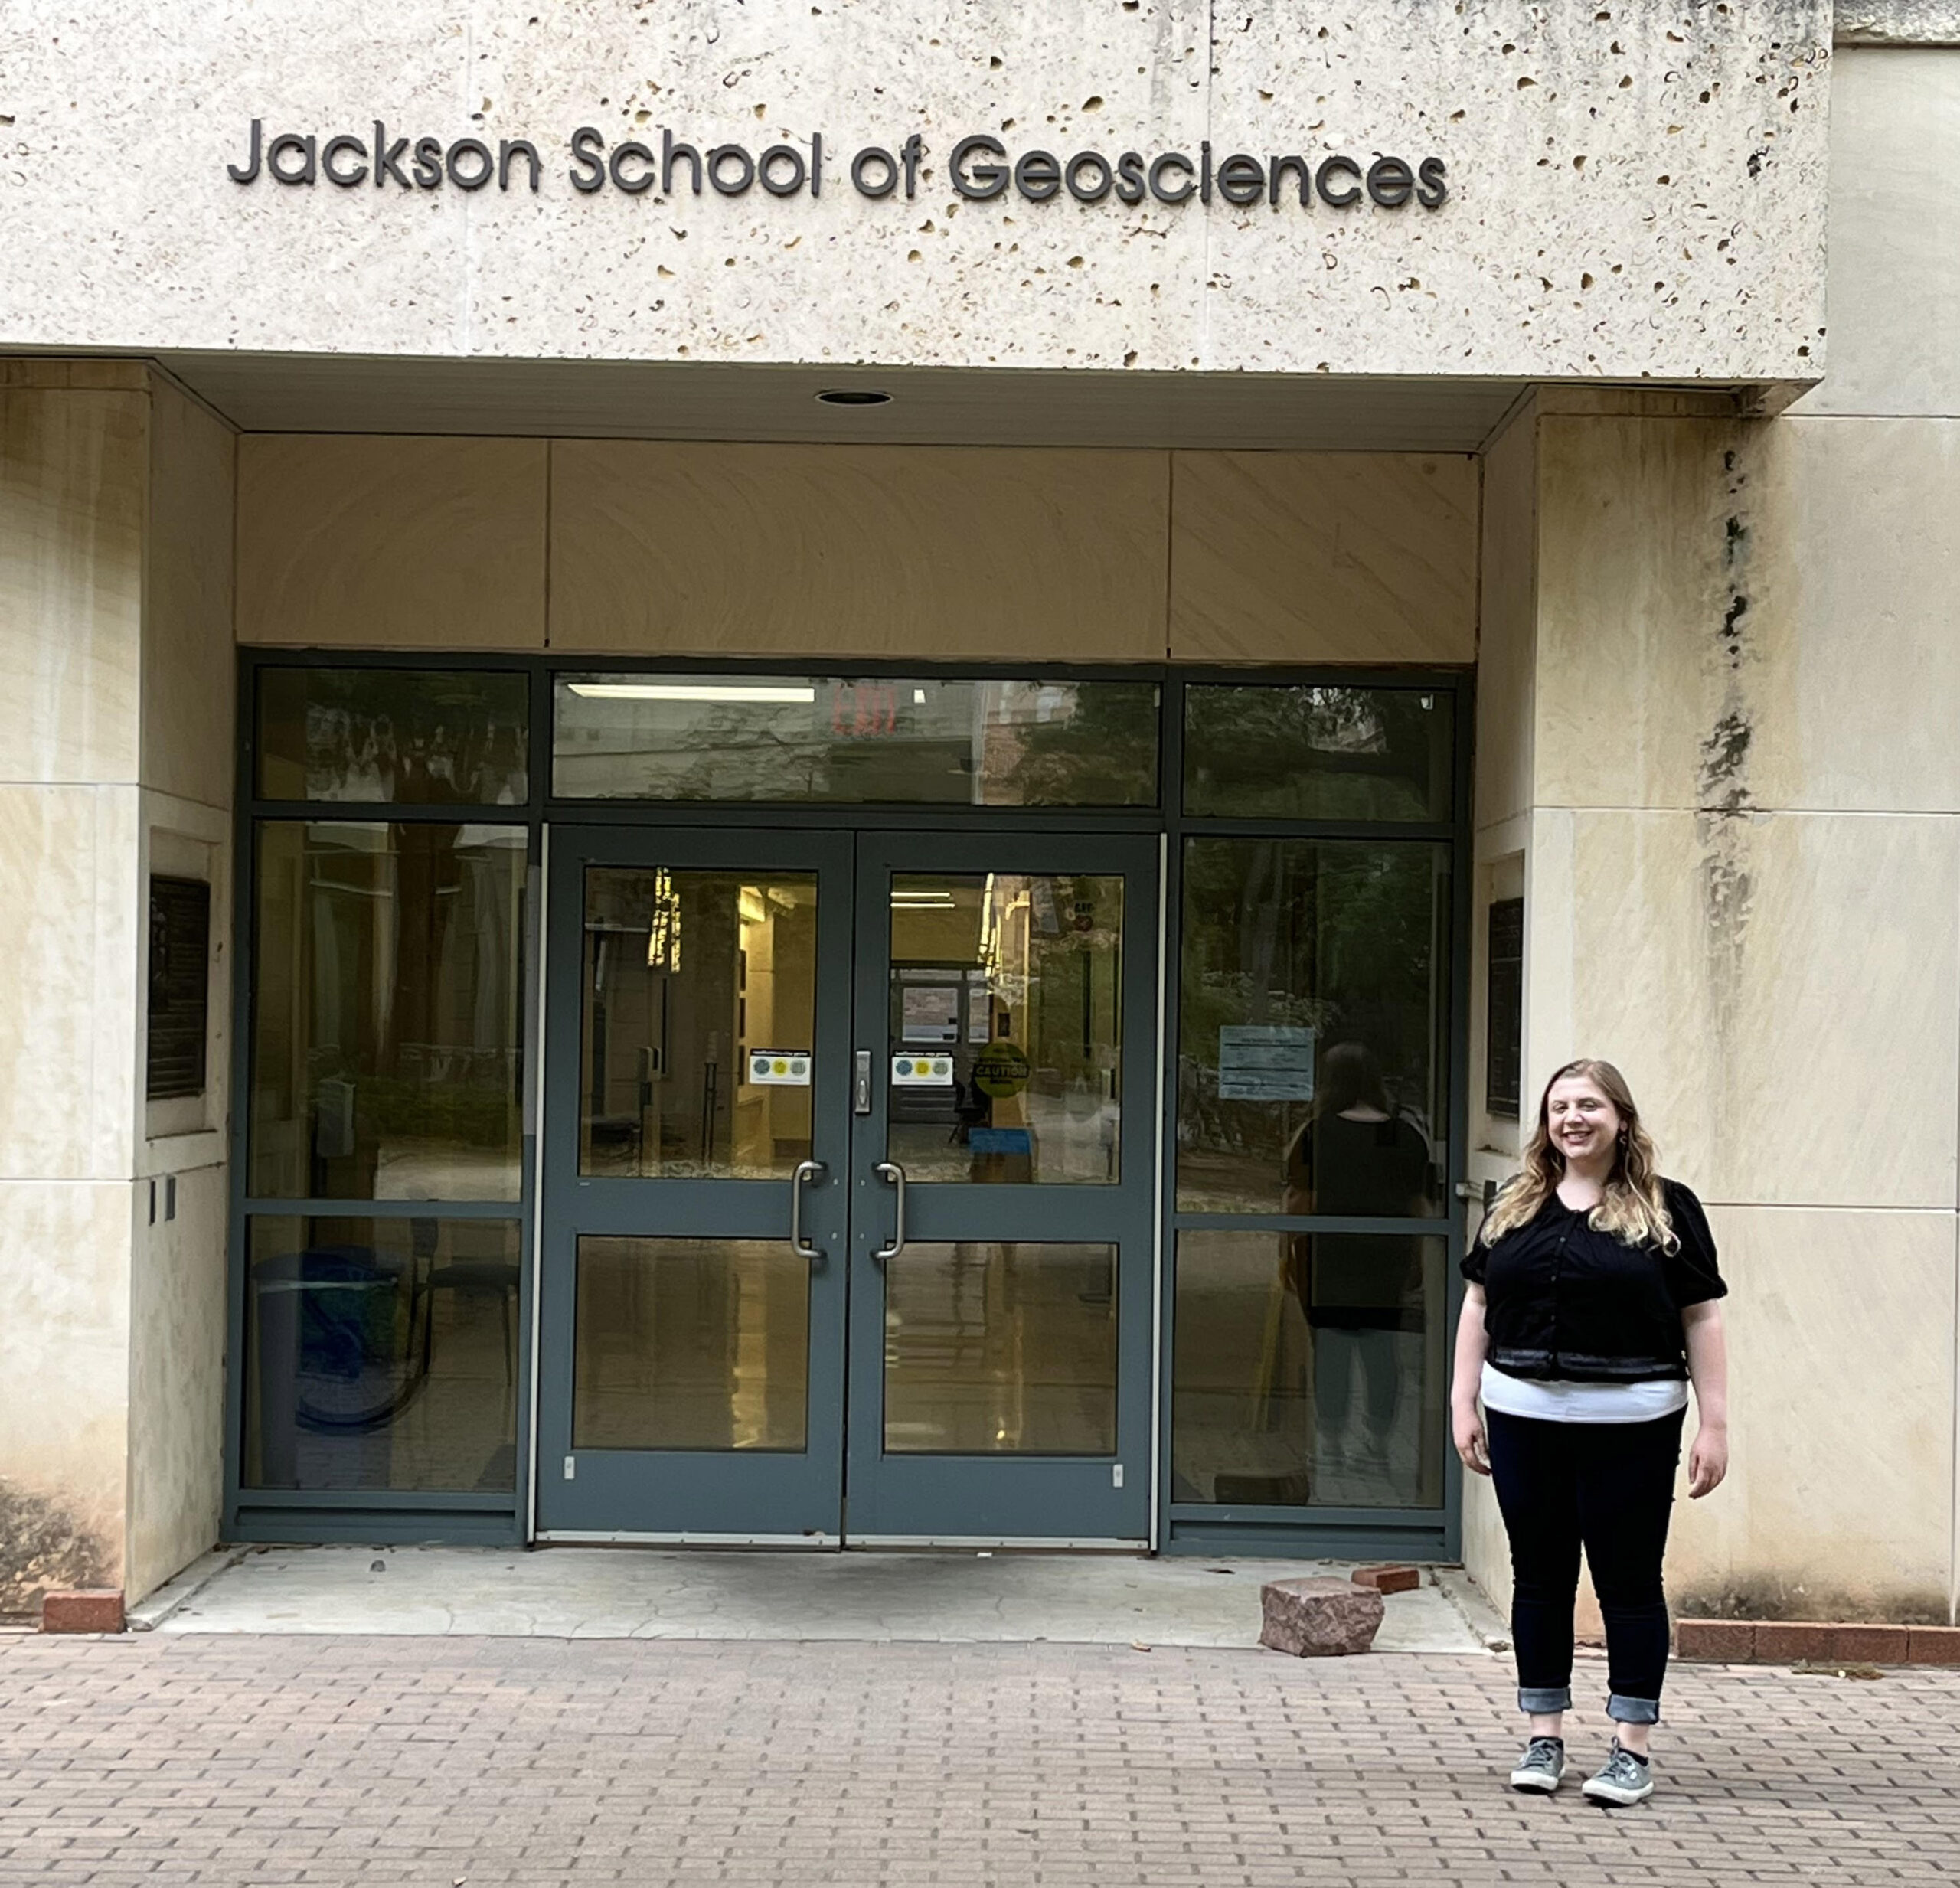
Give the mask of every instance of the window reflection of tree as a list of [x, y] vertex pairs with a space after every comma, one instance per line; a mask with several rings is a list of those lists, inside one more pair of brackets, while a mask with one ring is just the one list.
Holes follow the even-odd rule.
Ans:
[[1446, 817], [1449, 802], [1450, 729], [1447, 697], [1420, 691], [1321, 687], [1194, 687], [1187, 692], [1186, 747], [1190, 810], [1205, 815], [1418, 821]]
[[998, 796], [998, 803], [1031, 805], [1152, 805], [1158, 799], [1157, 771], [1160, 712], [1157, 685], [1147, 683], [1073, 683], [1054, 685], [1066, 692], [1066, 712], [1057, 711], [1062, 704], [1050, 701], [1046, 718], [1033, 720], [1014, 731], [1015, 763]]
[[[1299, 840], [1196, 839], [1186, 844], [1178, 1125], [1181, 1148], [1193, 1155], [1223, 1157], [1269, 1196], [1279, 1192], [1284, 1149], [1305, 1119], [1307, 1102], [1227, 1099], [1219, 1094], [1219, 1031], [1234, 1024], [1312, 1028], [1323, 1046], [1338, 1035], [1370, 1044], [1396, 1108], [1429, 1135], [1439, 1081], [1435, 1038], [1447, 982], [1439, 914], [1447, 911], [1447, 879], [1437, 874], [1436, 846]], [[1232, 1204], [1275, 1210], [1276, 1198], [1237, 1199]]]
[[382, 669], [272, 670], [261, 677], [268, 790], [280, 798], [279, 776], [289, 763], [299, 762], [305, 799], [336, 802], [517, 804], [528, 799], [528, 684], [522, 676]]

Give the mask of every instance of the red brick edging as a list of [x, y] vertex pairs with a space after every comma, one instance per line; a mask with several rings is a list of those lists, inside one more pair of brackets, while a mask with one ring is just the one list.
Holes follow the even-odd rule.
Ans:
[[1676, 1655], [1684, 1661], [1715, 1663], [1915, 1664], [1960, 1667], [1960, 1627], [1854, 1623], [1682, 1619], [1676, 1625]]
[[44, 1595], [41, 1630], [47, 1633], [115, 1634], [125, 1630], [124, 1595], [121, 1589], [58, 1589], [48, 1591]]

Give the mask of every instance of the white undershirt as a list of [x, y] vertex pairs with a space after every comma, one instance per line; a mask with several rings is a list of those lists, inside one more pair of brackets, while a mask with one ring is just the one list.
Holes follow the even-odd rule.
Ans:
[[1481, 1368], [1481, 1392], [1485, 1408], [1512, 1416], [1538, 1420], [1591, 1424], [1635, 1423], [1659, 1419], [1687, 1406], [1687, 1385], [1678, 1380], [1662, 1379], [1625, 1383], [1524, 1380], [1504, 1373], [1487, 1361]]

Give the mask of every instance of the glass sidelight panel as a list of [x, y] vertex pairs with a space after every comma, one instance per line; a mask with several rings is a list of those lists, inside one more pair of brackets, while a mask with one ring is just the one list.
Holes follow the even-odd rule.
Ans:
[[1118, 1320], [1113, 1291], [1118, 1249], [1115, 1246], [966, 1242], [910, 1245], [886, 1263], [884, 1449], [888, 1454], [1108, 1455], [1116, 1451]]
[[1432, 1217], [1442, 1212], [1440, 1174], [1446, 1171], [1451, 849], [1445, 844], [1207, 838], [1188, 841], [1184, 855], [1178, 1085], [1178, 1207], [1184, 1211]]
[[626, 798], [666, 802], [919, 803], [1004, 806], [1153, 806], [1158, 802], [1158, 688], [1155, 682], [590, 673], [564, 677], [556, 685], [552, 791], [560, 798]]
[[248, 1488], [305, 1490], [512, 1491], [519, 1366], [519, 1236], [515, 1221], [431, 1217], [256, 1217], [250, 1223], [247, 1259], [242, 1481]]
[[805, 1448], [808, 1423], [810, 1266], [779, 1240], [589, 1236], [578, 1240], [572, 1439], [575, 1449], [799, 1451]]
[[890, 890], [888, 1152], [913, 1181], [1115, 1185], [1119, 1180], [1123, 881], [1119, 876], [895, 874]]
[[1178, 1236], [1173, 1378], [1173, 1501], [1235, 1505], [1436, 1507], [1442, 1502], [1447, 1241], [1422, 1235], [1184, 1230]]
[[1250, 818], [1436, 822], [1449, 818], [1452, 799], [1452, 697], [1435, 691], [1324, 686], [1192, 686], [1186, 695], [1184, 808], [1187, 815]]
[[527, 866], [524, 828], [487, 824], [264, 822], [259, 828], [253, 969], [249, 1191], [256, 1198], [517, 1200], [520, 1191], [522, 901]]
[[786, 1178], [811, 1151], [818, 885], [814, 874], [591, 867], [586, 875], [579, 1170], [587, 1175], [652, 1178]]

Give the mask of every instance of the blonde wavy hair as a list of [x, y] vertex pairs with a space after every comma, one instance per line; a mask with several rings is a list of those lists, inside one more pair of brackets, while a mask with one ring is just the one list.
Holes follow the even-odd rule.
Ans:
[[1602, 1198], [1587, 1217], [1589, 1225], [1629, 1245], [1657, 1244], [1665, 1252], [1677, 1249], [1679, 1241], [1665, 1207], [1653, 1142], [1643, 1127], [1628, 1083], [1615, 1066], [1602, 1060], [1580, 1057], [1553, 1071], [1541, 1096], [1536, 1128], [1525, 1150], [1521, 1171], [1504, 1185], [1486, 1217], [1478, 1239], [1486, 1247], [1533, 1219], [1557, 1187], [1565, 1168], [1565, 1158], [1553, 1142], [1548, 1125], [1550, 1088], [1562, 1080], [1576, 1078], [1589, 1081], [1612, 1103], [1622, 1122], [1615, 1163], [1606, 1181]]

